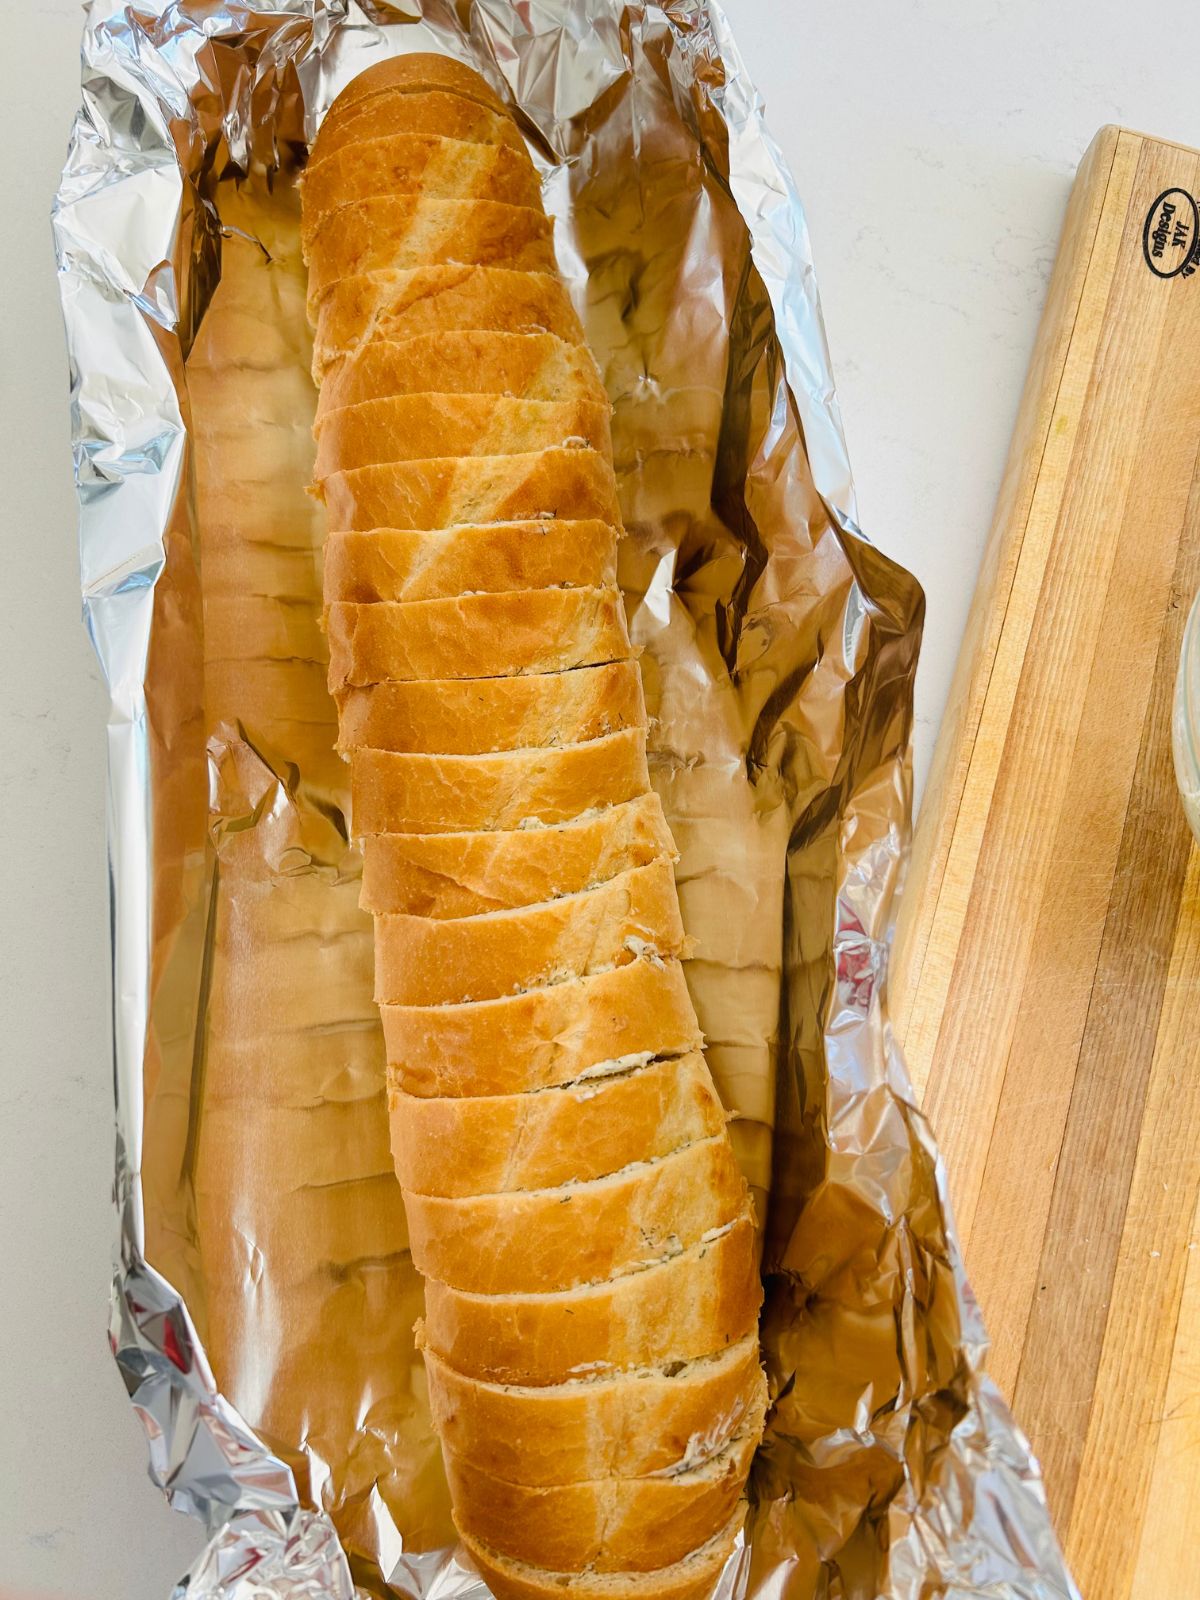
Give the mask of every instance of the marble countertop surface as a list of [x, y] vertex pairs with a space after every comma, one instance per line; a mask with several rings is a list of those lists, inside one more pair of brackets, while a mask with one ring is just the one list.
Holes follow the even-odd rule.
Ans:
[[[9, 853], [0, 966], [0, 1128], [0, 1232], [6, 1303], [0, 1322], [0, 1593], [85, 1600], [163, 1600], [202, 1542], [198, 1526], [168, 1512], [145, 1478], [145, 1446], [106, 1347], [106, 1306], [112, 1237], [107, 888], [104, 859], [104, 695], [79, 619], [65, 363], [47, 216], [78, 95], [79, 6], [74, 0], [0, 1], [10, 76], [0, 112], [7, 154], [0, 250], [0, 432], [10, 476], [0, 504], [7, 608], [2, 654], [0, 801]], [[725, 0], [740, 43], [805, 199], [864, 530], [917, 574], [928, 592], [928, 623], [917, 697], [916, 767], [924, 775], [970, 600], [1074, 168], [1096, 129], [1111, 120], [1200, 146], [1200, 109], [1190, 68], [1200, 57], [1200, 10], [1180, 0], [1130, 8], [1117, 0], [865, 0], [851, 7], [840, 0]]]

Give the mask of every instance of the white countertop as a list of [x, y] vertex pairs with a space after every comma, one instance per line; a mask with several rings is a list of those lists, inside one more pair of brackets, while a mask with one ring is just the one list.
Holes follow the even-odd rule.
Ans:
[[[9, 479], [0, 507], [4, 533], [0, 803], [9, 866], [0, 963], [0, 1129], [0, 1243], [5, 1303], [0, 1319], [0, 1600], [15, 1591], [91, 1600], [163, 1600], [202, 1540], [198, 1526], [168, 1512], [145, 1478], [145, 1446], [105, 1343], [112, 1234], [107, 905], [103, 831], [105, 698], [79, 620], [64, 355], [47, 216], [78, 94], [79, 5], [73, 0], [0, 0], [6, 49], [4, 223], [0, 231], [0, 433]], [[1200, 108], [1192, 70], [1200, 57], [1200, 11], [1188, 0], [1161, 0], [1132, 10], [1123, 0], [863, 0], [725, 0], [741, 45], [806, 202], [864, 530], [919, 575], [928, 593], [928, 625], [918, 689], [917, 770], [923, 774], [951, 675], [1075, 165], [1097, 127], [1111, 120], [1200, 145]]]

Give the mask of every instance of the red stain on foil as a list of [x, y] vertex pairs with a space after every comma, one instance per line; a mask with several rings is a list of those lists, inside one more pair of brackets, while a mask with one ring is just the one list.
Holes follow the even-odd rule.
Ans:
[[166, 1356], [178, 1370], [185, 1373], [189, 1371], [190, 1363], [180, 1346], [174, 1323], [169, 1318], [164, 1322], [163, 1337], [163, 1350]]

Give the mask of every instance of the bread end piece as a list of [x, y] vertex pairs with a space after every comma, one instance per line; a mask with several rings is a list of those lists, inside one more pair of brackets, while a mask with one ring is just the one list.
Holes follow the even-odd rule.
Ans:
[[326, 115], [326, 121], [336, 121], [376, 95], [387, 92], [406, 93], [440, 90], [456, 93], [501, 113], [507, 113], [506, 106], [480, 73], [452, 58], [431, 51], [393, 57], [376, 63], [355, 77], [336, 97]]
[[684, 1560], [651, 1572], [573, 1574], [554, 1572], [507, 1558], [460, 1531], [463, 1544], [497, 1600], [624, 1600], [705, 1600], [712, 1592], [741, 1532], [746, 1515], [743, 1503], [719, 1534]]

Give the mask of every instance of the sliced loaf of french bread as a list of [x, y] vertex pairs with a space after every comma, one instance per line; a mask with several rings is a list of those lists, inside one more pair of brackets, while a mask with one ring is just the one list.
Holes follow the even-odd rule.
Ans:
[[[352, 765], [352, 826], [363, 847], [362, 905], [374, 916], [376, 984], [388, 1061], [391, 1152], [406, 1207], [408, 1248], [426, 1280], [425, 1315], [418, 1331], [457, 1524], [468, 1552], [500, 1600], [702, 1600], [732, 1550], [767, 1397], [755, 1336], [761, 1294], [747, 1189], [707, 1064], [681, 961], [689, 950], [672, 866], [677, 854], [646, 764], [646, 705], [615, 579], [620, 522], [607, 398], [555, 259], [534, 169], [496, 91], [462, 64], [413, 55], [370, 69], [335, 101], [316, 141], [302, 199], [319, 403], [315, 492], [326, 506], [325, 619], [341, 749]], [[278, 618], [281, 651], [296, 631]]]

